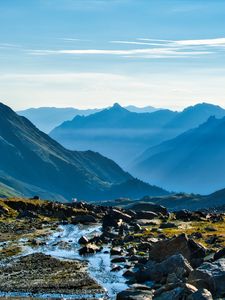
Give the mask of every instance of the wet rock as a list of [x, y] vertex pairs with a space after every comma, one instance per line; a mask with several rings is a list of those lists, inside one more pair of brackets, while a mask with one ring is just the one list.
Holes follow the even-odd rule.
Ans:
[[101, 248], [93, 244], [87, 244], [87, 245], [80, 249], [79, 250], [79, 254], [82, 255], [94, 254], [95, 253], [101, 251]]
[[122, 249], [118, 248], [112, 248], [110, 251], [110, 253], [112, 256], [117, 255], [117, 256], [122, 254], [123, 250], [122, 252]]
[[157, 263], [153, 261], [149, 261], [144, 267], [145, 268], [141, 270], [136, 273], [136, 276], [137, 282], [154, 281], [159, 282], [164, 278], [162, 277], [166, 277], [170, 274], [175, 273], [177, 277], [177, 278], [182, 279], [186, 276], [188, 276], [191, 271], [193, 270], [188, 261], [180, 254], [176, 255], [174, 255], [168, 258], [162, 262], [161, 263]]
[[122, 256], [119, 256], [114, 258], [110, 261], [113, 263], [119, 263], [126, 262], [126, 258]]
[[121, 266], [115, 265], [117, 266], [113, 266], [111, 270], [111, 272], [117, 272], [121, 270], [123, 268]]
[[169, 257], [176, 254], [182, 254], [191, 264], [194, 267], [202, 261], [206, 254], [206, 250], [204, 247], [192, 240], [187, 238], [186, 234], [182, 234], [178, 236], [167, 240], [160, 241], [154, 244], [152, 248], [149, 253], [149, 258], [151, 259], [159, 262], [164, 260]]
[[138, 288], [130, 288], [126, 290], [121, 292], [118, 294], [116, 299], [119, 300], [151, 300], [153, 299], [153, 295], [151, 290], [143, 289], [140, 287]]
[[225, 293], [225, 258], [222, 258], [212, 263], [207, 262], [203, 263], [200, 267], [190, 273], [190, 275], [188, 279], [189, 282], [198, 288], [205, 288], [209, 290], [213, 295], [219, 296], [223, 296]]
[[134, 272], [130, 270], [126, 270], [123, 274], [124, 277], [129, 278], [134, 278], [135, 277], [135, 273]]
[[201, 289], [197, 291], [188, 297], [187, 300], [213, 300], [212, 294], [206, 289]]
[[79, 244], [84, 245], [88, 244], [89, 242], [88, 238], [86, 236], [82, 236], [78, 241]]

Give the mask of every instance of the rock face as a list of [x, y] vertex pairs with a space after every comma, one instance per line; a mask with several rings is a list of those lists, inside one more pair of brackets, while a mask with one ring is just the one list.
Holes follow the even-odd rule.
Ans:
[[150, 281], [148, 280], [159, 282], [170, 274], [175, 274], [177, 278], [173, 280], [179, 279], [181, 280], [186, 276], [193, 270], [189, 263], [181, 254], [177, 254], [170, 257], [160, 263], [156, 263], [152, 261], [149, 261], [145, 266], [144, 270], [140, 270], [140, 271], [136, 273], [136, 277], [137, 281], [141, 282]]
[[86, 274], [86, 263], [78, 261], [59, 260], [48, 255], [37, 253], [16, 259], [13, 263], [0, 267], [0, 290], [6, 292], [20, 292], [43, 293], [75, 294], [82, 293], [103, 292], [101, 287], [92, 279]]
[[225, 295], [225, 258], [222, 258], [212, 263], [206, 262], [202, 264], [199, 268], [190, 273], [189, 279], [188, 279], [190, 283], [194, 285], [198, 288], [205, 288], [209, 290], [213, 295], [220, 296], [220, 297]]
[[190, 265], [194, 266], [202, 261], [201, 260], [206, 256], [206, 251], [204, 247], [198, 244], [192, 240], [187, 238], [186, 234], [182, 234], [172, 239], [171, 239], [163, 241], [160, 241], [154, 244], [154, 246], [149, 253], [149, 258], [156, 261], [160, 262], [173, 255], [178, 254], [182, 254], [184, 258], [185, 258], [192, 264]]

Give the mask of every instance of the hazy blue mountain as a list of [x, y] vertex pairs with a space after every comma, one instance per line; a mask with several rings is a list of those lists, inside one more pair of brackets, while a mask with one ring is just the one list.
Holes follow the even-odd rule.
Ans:
[[31, 108], [16, 112], [20, 115], [25, 117], [31, 121], [37, 128], [46, 133], [48, 133], [54, 128], [64, 122], [64, 121], [73, 119], [76, 115], [89, 115], [98, 111], [100, 111], [100, 109], [88, 109], [84, 110], [73, 108], [65, 108], [45, 107], [41, 107], [39, 108]]
[[[104, 109], [80, 109], [69, 107], [64, 108], [48, 107], [42, 107], [38, 108], [30, 108], [16, 112], [20, 115], [25, 117], [31, 121], [37, 128], [46, 133], [48, 133], [56, 127], [65, 121], [72, 120], [76, 115], [86, 116], [100, 111]], [[124, 108], [130, 111], [139, 113], [144, 112], [151, 112], [159, 110], [151, 106], [142, 107], [138, 107], [131, 105]]]
[[165, 129], [177, 130], [179, 134], [180, 133], [196, 127], [205, 122], [210, 116], [214, 116], [218, 118], [221, 118], [225, 116], [225, 110], [219, 106], [210, 104], [208, 103], [201, 103], [196, 105], [185, 108], [185, 109], [174, 117], [174, 119], [169, 122], [165, 127]]
[[[207, 121], [210, 116], [214, 116], [217, 118], [221, 118], [225, 116], [225, 110], [219, 106], [214, 105], [206, 103], [201, 103], [196, 105], [185, 108], [185, 109], [177, 114], [171, 121], [166, 124], [158, 134], [158, 138], [161, 142], [172, 139], [188, 130], [196, 127]], [[149, 148], [144, 151], [140, 156], [136, 158], [133, 164], [137, 164], [138, 162], [146, 159], [153, 154], [152, 151], [152, 146], [154, 146], [150, 140], [149, 142]]]
[[207, 121], [198, 127], [187, 132], [148, 150], [149, 156], [138, 162], [133, 169], [133, 173], [137, 174], [141, 178], [163, 186], [170, 190], [207, 194], [224, 187], [225, 169], [225, 118], [217, 119], [214, 117], [210, 117]]
[[40, 131], [29, 121], [24, 117], [19, 116], [8, 107], [0, 103], [0, 154], [2, 158], [0, 168], [0, 182], [19, 191], [27, 195], [34, 193], [40, 193], [43, 197], [56, 198], [60, 200], [65, 199], [69, 200], [73, 197], [92, 200], [99, 199], [107, 199], [124, 196], [136, 198], [140, 195], [151, 194], [163, 194], [166, 192], [159, 188], [151, 186], [133, 178], [131, 175], [125, 172], [115, 163], [111, 160], [97, 153], [90, 151], [86, 151], [80, 152], [67, 150], [47, 135]]
[[55, 139], [68, 148], [79, 150], [86, 150], [88, 149], [99, 152], [104, 155], [111, 158], [124, 167], [138, 154], [144, 151], [148, 147], [150, 139], [155, 144], [160, 141], [157, 134], [161, 129], [177, 115], [177, 113], [169, 110], [160, 110], [150, 113], [139, 113], [131, 112], [116, 103], [113, 107], [103, 110], [102, 111], [85, 117], [83, 116], [76, 116], [72, 121], [68, 121], [55, 128], [50, 134]]

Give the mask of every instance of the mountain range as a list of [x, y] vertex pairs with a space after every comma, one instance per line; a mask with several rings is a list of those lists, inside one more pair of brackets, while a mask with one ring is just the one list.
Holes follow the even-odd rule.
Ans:
[[165, 190], [159, 188], [145, 183], [133, 177], [128, 173], [124, 171], [115, 163], [111, 160], [95, 152], [89, 151], [71, 151], [66, 149], [47, 135], [39, 130], [28, 120], [24, 117], [17, 115], [13, 110], [1, 103], [0, 104], [0, 154], [2, 158], [0, 169], [0, 183], [27, 196], [31, 196], [37, 194], [44, 198], [55, 199], [63, 201], [72, 199], [73, 198], [93, 200], [98, 199], [111, 199], [122, 196], [136, 198], [148, 194], [158, 195], [159, 194], [168, 194]]
[[199, 126], [184, 133], [173, 139], [169, 140], [147, 150], [139, 159], [133, 169], [133, 173], [148, 181], [151, 180], [154, 184], [158, 184], [170, 190], [183, 191], [193, 193], [198, 193], [207, 194], [224, 187], [225, 169], [225, 118], [218, 119], [214, 117], [210, 117], [207, 121]]
[[[31, 121], [37, 128], [46, 133], [48, 133], [56, 127], [65, 121], [71, 120], [78, 115], [86, 116], [100, 111], [104, 109], [92, 108], [94, 109], [80, 109], [69, 107], [65, 108], [47, 107], [41, 107], [39, 108], [31, 108], [23, 110], [17, 111], [18, 114], [25, 117]], [[153, 112], [159, 110], [151, 106], [139, 107], [132, 105], [130, 105], [124, 108], [132, 112], [142, 113], [143, 112]]]
[[211, 104], [203, 103], [187, 108], [180, 112], [162, 109], [151, 113], [139, 113], [131, 112], [116, 103], [113, 107], [109, 108], [97, 113], [87, 116], [77, 116], [72, 120], [63, 123], [50, 132], [51, 136], [66, 147], [71, 149], [82, 150], [88, 149], [99, 152], [104, 155], [112, 159], [128, 170], [132, 170], [133, 162], [149, 148], [167, 140], [171, 139], [188, 130], [200, 125], [204, 122], [211, 116], [215, 116], [219, 118], [225, 116], [225, 110], [220, 107]]
[[50, 136], [55, 139], [66, 147], [71, 149], [82, 150], [88, 149], [99, 152], [104, 155], [112, 159], [124, 167], [128, 165], [136, 155], [142, 152], [147, 148], [146, 144], [149, 145], [150, 141], [154, 139], [155, 143], [159, 142], [157, 132], [166, 124], [172, 120], [177, 113], [169, 110], [160, 110], [150, 113], [141, 113], [131, 112], [116, 103], [112, 107], [86, 117], [82, 116], [77, 116], [71, 121], [65, 122], [50, 132]]

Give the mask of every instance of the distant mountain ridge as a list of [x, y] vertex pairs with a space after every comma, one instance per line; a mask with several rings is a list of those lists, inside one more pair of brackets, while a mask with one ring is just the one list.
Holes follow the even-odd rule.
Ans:
[[68, 121], [63, 123], [50, 132], [50, 136], [55, 139], [66, 147], [72, 149], [81, 150], [90, 149], [98, 152], [114, 160], [123, 167], [135, 157], [137, 153], [141, 153], [146, 148], [145, 144], [151, 137], [157, 140], [155, 133], [157, 131], [173, 118], [178, 113], [167, 110], [161, 110], [150, 113], [139, 113], [131, 112], [116, 103], [112, 107], [88, 116], [76, 116], [72, 121]]
[[90, 151], [69, 151], [45, 134], [37, 129], [32, 123], [25, 118], [18, 115], [5, 105], [0, 102], [0, 154], [2, 158], [0, 169], [0, 182], [28, 196], [38, 193], [45, 198], [63, 200], [71, 200], [73, 196], [82, 199], [92, 200], [99, 199], [107, 199], [124, 196], [138, 197], [145, 194], [163, 194], [167, 192], [162, 189], [148, 185], [134, 178], [129, 173], [125, 172], [113, 161], [102, 156], [98, 153]]
[[188, 130], [200, 125], [206, 121], [209, 117], [213, 115], [219, 118], [225, 116], [225, 110], [220, 107], [211, 104], [203, 103], [187, 108], [180, 112], [176, 112], [164, 109], [149, 113], [137, 113], [131, 112], [115, 103], [113, 107], [109, 108], [88, 116], [78, 116], [71, 120], [63, 123], [50, 132], [50, 136], [68, 148], [78, 150], [85, 150], [89, 149], [100, 153], [114, 160], [126, 169], [130, 170], [134, 160], [143, 154], [144, 156], [147, 149], [164, 141], [171, 139]]
[[64, 122], [64, 121], [73, 119], [76, 115], [88, 115], [100, 111], [100, 109], [89, 109], [83, 110], [70, 107], [66, 108], [46, 107], [42, 107], [38, 108], [31, 108], [24, 110], [18, 111], [17, 113], [22, 116], [26, 117], [28, 119], [42, 131], [46, 133], [48, 133], [54, 128]]
[[198, 127], [188, 131], [174, 138], [148, 150], [141, 158], [134, 167], [133, 173], [137, 174], [141, 179], [150, 180], [155, 184], [161, 184], [165, 187], [170, 190], [207, 194], [211, 193], [224, 187], [225, 169], [225, 117], [220, 119], [214, 117], [210, 117], [207, 121]]
[[[30, 108], [23, 110], [17, 111], [18, 114], [25, 117], [31, 121], [37, 128], [46, 133], [48, 133], [63, 122], [71, 120], [77, 115], [86, 116], [93, 114], [100, 111], [104, 109], [104, 108], [83, 109], [79, 109], [71, 107], [60, 108], [52, 107], [41, 107], [39, 108]], [[152, 112], [160, 110], [151, 106], [139, 107], [133, 106], [135, 105], [131, 105], [124, 108], [128, 109], [127, 110], [140, 113], [145, 112]]]

